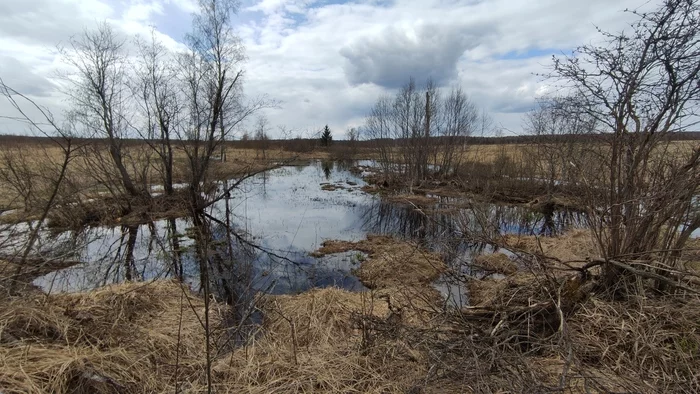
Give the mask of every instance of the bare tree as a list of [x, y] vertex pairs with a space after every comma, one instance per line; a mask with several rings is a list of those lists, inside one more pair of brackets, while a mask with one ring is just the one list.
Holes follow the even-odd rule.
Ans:
[[397, 142], [395, 138], [394, 130], [392, 126], [393, 119], [392, 100], [390, 96], [386, 95], [379, 98], [372, 108], [365, 121], [365, 129], [367, 138], [373, 140], [373, 144], [376, 152], [379, 157], [379, 162], [385, 174], [389, 174], [392, 170], [392, 165], [395, 159], [397, 152]]
[[136, 127], [137, 131], [158, 156], [160, 163], [160, 169], [165, 193], [169, 195], [173, 194], [173, 170], [174, 152], [173, 139], [177, 126], [181, 120], [182, 107], [177, 82], [177, 70], [174, 66], [174, 57], [157, 38], [153, 29], [149, 42], [137, 38], [138, 56], [135, 67], [135, 82], [131, 84], [134, 95], [144, 121], [145, 133], [142, 128]]
[[413, 181], [424, 179], [436, 171], [429, 166], [433, 163], [443, 175], [449, 175], [459, 166], [466, 143], [466, 137], [482, 128], [489, 127], [489, 118], [480, 112], [476, 104], [471, 101], [461, 88], [454, 88], [445, 96], [430, 79], [422, 91], [417, 88], [413, 78], [392, 98], [387, 96], [379, 98], [366, 120], [365, 128], [368, 139], [373, 139], [385, 171], [392, 172], [400, 172]]
[[[74, 142], [73, 118], [69, 116], [65, 126], [60, 126], [51, 113], [37, 104], [33, 100], [8, 86], [0, 78], [0, 93], [20, 115], [12, 118], [25, 124], [32, 130], [46, 136], [61, 153], [56, 161], [55, 155], [45, 152], [44, 161], [48, 164], [43, 166], [39, 165], [40, 160], [36, 160], [37, 151], [31, 153], [35, 158], [36, 171], [42, 174], [39, 187], [45, 188], [45, 192], [35, 200], [26, 200], [26, 203], [32, 204], [29, 209], [37, 208], [39, 216], [37, 221], [28, 223], [29, 231], [25, 244], [21, 249], [21, 256], [18, 260], [17, 270], [14, 275], [14, 279], [19, 280], [23, 268], [28, 258], [32, 254], [39, 239], [39, 233], [51, 211], [56, 207], [67, 175], [69, 166], [77, 155], [77, 148]], [[42, 120], [36, 120], [27, 114], [29, 110], [38, 112]], [[29, 167], [21, 167], [28, 172], [23, 176], [31, 177], [33, 170]], [[13, 176], [22, 176], [15, 168]], [[32, 206], [36, 203], [37, 207]]]
[[203, 187], [208, 184], [208, 173], [213, 155], [238, 125], [258, 110], [271, 104], [264, 97], [246, 103], [243, 99], [242, 91], [244, 52], [240, 40], [235, 34], [231, 25], [232, 14], [237, 10], [237, 2], [230, 0], [199, 0], [200, 11], [194, 18], [193, 31], [187, 38], [189, 51], [180, 57], [180, 76], [187, 115], [187, 119], [180, 128], [178, 134], [189, 142], [185, 146], [190, 172], [190, 194], [194, 214], [211, 205], [211, 201], [204, 201]]
[[584, 141], [585, 136], [595, 134], [597, 127], [597, 121], [585, 113], [576, 110], [577, 101], [566, 97], [555, 97], [540, 100], [539, 105], [527, 114], [524, 121], [524, 129], [530, 133], [536, 136], [534, 143], [528, 146], [528, 153], [537, 172], [533, 176], [533, 180], [544, 181], [550, 194], [557, 185], [565, 185], [572, 190], [577, 186], [587, 186], [580, 183], [579, 174], [583, 171], [594, 172], [598, 170], [595, 166], [599, 159], [600, 150]]
[[76, 118], [91, 135], [106, 139], [110, 157], [119, 175], [121, 184], [126, 192], [132, 197], [149, 197], [147, 190], [137, 187], [127, 169], [122, 141], [128, 130], [127, 120], [129, 91], [126, 87], [127, 69], [126, 53], [124, 47], [125, 42], [119, 39], [107, 22], [101, 24], [93, 31], [86, 30], [80, 35], [71, 39], [67, 47], [58, 47], [64, 62], [69, 65], [74, 72], [65, 76], [69, 87], [66, 92], [72, 100]]
[[346, 135], [348, 141], [353, 142], [359, 141], [360, 136], [359, 129], [355, 127], [352, 127], [347, 130]]
[[[580, 112], [595, 120], [608, 144], [605, 148], [600, 172], [584, 174], [592, 185], [591, 210], [594, 218], [592, 224], [604, 256], [609, 260], [624, 257], [652, 261], [657, 270], [675, 265], [675, 251], [682, 248], [690, 233], [700, 226], [699, 214], [696, 198], [700, 181], [700, 147], [696, 145], [687, 150], [675, 149], [669, 138], [672, 133], [691, 129], [698, 124], [698, 104], [700, 92], [700, 7], [697, 0], [667, 0], [654, 12], [642, 13], [631, 11], [637, 18], [628, 32], [614, 34], [600, 31], [606, 41], [602, 46], [589, 45], [578, 48], [571, 57], [555, 58], [552, 77], [557, 78], [572, 94], [575, 105], [568, 106], [572, 118], [578, 117]], [[607, 287], [618, 289], [630, 272], [608, 262], [604, 267]]]
[[474, 133], [480, 127], [481, 115], [476, 104], [470, 100], [461, 87], [454, 87], [442, 102], [434, 105], [441, 107], [439, 128], [436, 132], [434, 155], [435, 155], [434, 163], [439, 166], [441, 173], [448, 175], [460, 165], [466, 145], [466, 138]]
[[267, 133], [268, 124], [269, 124], [267, 117], [263, 113], [257, 117], [256, 122], [255, 128], [256, 152], [256, 159], [262, 152], [262, 158], [265, 159], [269, 143], [269, 137]]

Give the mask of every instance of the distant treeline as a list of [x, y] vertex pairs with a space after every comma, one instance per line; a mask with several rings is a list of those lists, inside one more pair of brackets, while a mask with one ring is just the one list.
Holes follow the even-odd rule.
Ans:
[[[469, 145], [487, 145], [514, 144], [570, 142], [573, 140], [581, 142], [603, 142], [611, 138], [610, 134], [600, 133], [598, 134], [568, 135], [528, 135], [493, 137], [463, 137], [464, 142]], [[295, 139], [272, 139], [267, 141], [267, 149], [293, 148], [293, 150], [312, 149], [320, 146], [319, 139], [297, 138]], [[7, 146], [25, 144], [50, 143], [51, 139], [44, 136], [6, 135], [0, 135], [0, 146]], [[397, 143], [396, 140], [385, 139], [383, 140], [362, 140], [358, 141], [340, 140], [334, 140], [332, 145], [341, 146], [370, 147], [379, 145], [384, 143], [388, 144]], [[674, 132], [667, 135], [670, 141], [691, 141], [700, 140], [700, 132]], [[246, 149], [257, 149], [261, 141], [253, 140], [234, 140], [225, 142], [230, 147]], [[134, 138], [132, 139], [122, 139], [121, 142], [126, 146], [142, 145], [145, 141], [141, 139]], [[100, 143], [102, 139], [94, 138], [76, 138], [74, 142], [81, 144]], [[186, 144], [187, 140], [174, 141], [174, 144]]]

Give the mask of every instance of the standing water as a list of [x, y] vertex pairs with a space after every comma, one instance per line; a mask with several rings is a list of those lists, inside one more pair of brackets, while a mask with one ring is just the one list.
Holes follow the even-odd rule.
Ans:
[[[214, 265], [215, 290], [222, 296], [231, 291], [227, 286], [221, 287], [220, 282], [233, 281], [249, 290], [281, 294], [301, 292], [314, 287], [338, 286], [355, 292], [366, 289], [352, 273], [363, 257], [357, 251], [317, 258], [310, 256], [326, 239], [358, 241], [370, 234], [387, 234], [414, 241], [441, 253], [448, 262], [459, 265], [469, 262], [474, 255], [488, 251], [488, 246], [465, 242], [465, 231], [482, 231], [475, 211], [452, 199], [440, 199], [432, 208], [419, 211], [408, 205], [384, 202], [377, 197], [360, 190], [365, 184], [362, 178], [349, 171], [350, 165], [337, 162], [315, 162], [308, 165], [281, 167], [248, 179], [232, 192], [229, 199], [215, 203], [209, 215], [217, 220], [207, 222], [212, 241], [207, 246], [207, 260]], [[95, 227], [45, 237], [44, 243], [61, 244], [63, 249], [74, 251], [72, 259], [84, 263], [37, 278], [33, 283], [48, 292], [81, 291], [126, 280], [148, 280], [178, 277], [198, 290], [201, 280], [200, 261], [192, 218], [181, 218], [173, 220], [159, 220], [145, 225], [129, 227]], [[491, 230], [503, 233], [529, 233], [538, 231], [543, 219], [522, 207], [490, 205], [478, 211], [479, 219], [487, 218]], [[225, 223], [235, 230], [235, 234], [227, 232]]]

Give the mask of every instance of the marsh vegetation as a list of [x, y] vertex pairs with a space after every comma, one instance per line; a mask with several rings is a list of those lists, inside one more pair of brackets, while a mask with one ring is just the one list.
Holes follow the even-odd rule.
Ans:
[[604, 33], [601, 46], [583, 46], [569, 57], [555, 58], [549, 77], [566, 94], [543, 98], [523, 122], [530, 135], [506, 139], [478, 137], [496, 125], [461, 88], [445, 89], [411, 80], [393, 96], [379, 97], [362, 128], [349, 130], [344, 141], [327, 126], [312, 138], [271, 139], [269, 122], [260, 110], [277, 104], [266, 98], [243, 95], [243, 52], [229, 20], [236, 4], [226, 0], [203, 0], [185, 50], [170, 52], [153, 36], [127, 44], [106, 24], [78, 36], [60, 51], [70, 70], [63, 85], [72, 108], [61, 120], [1, 80], [0, 91], [27, 128], [42, 138], [3, 137], [0, 155], [0, 390], [4, 393], [271, 392], [697, 392], [700, 388], [700, 252], [700, 147], [696, 133], [700, 70], [700, 7], [694, 0], [669, 0], [653, 13], [637, 14], [628, 34]]

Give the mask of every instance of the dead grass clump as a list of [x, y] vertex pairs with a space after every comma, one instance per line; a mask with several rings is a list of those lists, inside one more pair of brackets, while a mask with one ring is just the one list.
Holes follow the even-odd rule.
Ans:
[[[448, 336], [451, 346], [460, 349], [470, 349], [471, 355], [462, 356], [462, 367], [451, 371], [450, 376], [469, 376], [490, 389], [507, 387], [498, 385], [518, 383], [510, 388], [516, 391], [569, 390], [566, 392], [697, 392], [700, 387], [700, 333], [697, 323], [700, 319], [700, 298], [681, 294], [660, 296], [655, 294], [621, 301], [592, 295], [593, 281], [577, 275], [548, 273], [534, 270], [529, 273], [518, 272], [502, 280], [475, 280], [468, 283], [472, 305], [454, 315], [461, 332], [472, 333], [468, 337]], [[459, 357], [451, 349], [439, 355], [439, 360], [446, 363], [457, 363]], [[481, 366], [492, 363], [491, 371], [484, 371]], [[490, 342], [492, 354], [482, 346]], [[430, 345], [434, 347], [447, 346], [444, 342]], [[472, 368], [486, 375], [475, 374]], [[500, 373], [506, 367], [509, 373]]]
[[473, 264], [481, 269], [490, 273], [497, 273], [506, 275], [510, 275], [514, 273], [518, 270], [517, 264], [508, 256], [500, 252], [498, 253], [479, 255], [474, 259]]
[[501, 307], [527, 304], [528, 296], [532, 301], [534, 293], [541, 293], [540, 288], [542, 284], [537, 279], [532, 273], [519, 272], [502, 279], [492, 279], [488, 278], [479, 280], [472, 280], [468, 281], [467, 286], [469, 293], [469, 298], [471, 306], [496, 308]]
[[321, 183], [321, 190], [326, 191], [330, 191], [343, 190], [347, 189], [344, 185], [340, 184]]
[[599, 256], [595, 241], [590, 230], [584, 229], [574, 229], [555, 237], [545, 237], [517, 235], [506, 235], [504, 238], [506, 245], [517, 250], [522, 250], [530, 254], [543, 255], [564, 261], [573, 260], [585, 260], [586, 258]]
[[[335, 288], [315, 289], [296, 295], [268, 296], [261, 308], [265, 312], [266, 320], [264, 325], [268, 332], [274, 332], [275, 338], [285, 342], [296, 340], [298, 346], [305, 346], [322, 343], [330, 339], [337, 340], [345, 340], [352, 336], [354, 330], [349, 323], [353, 314], [365, 311], [375, 316], [386, 316], [389, 312], [386, 302], [379, 300], [372, 300], [368, 294], [362, 293], [353, 293]], [[297, 331], [293, 333], [292, 324]]]
[[391, 315], [386, 302], [376, 298], [370, 293], [351, 293], [341, 289], [329, 288], [312, 290], [298, 295], [267, 296], [261, 307], [265, 314], [263, 334], [246, 348], [239, 349], [218, 361], [214, 369], [219, 382], [225, 382], [216, 391], [261, 393], [292, 392], [398, 393], [407, 391], [415, 379], [424, 373], [423, 366], [410, 356], [410, 350], [400, 341], [384, 342], [379, 346], [367, 346], [363, 340], [363, 332], [356, 322], [355, 315], [370, 316], [385, 322]]
[[[670, 296], [639, 299], [626, 302], [611, 302], [595, 299], [583, 305], [576, 315], [569, 321], [572, 347], [584, 370], [592, 369], [598, 373], [591, 373], [594, 385], [612, 390], [631, 392], [698, 392], [700, 388], [700, 330], [698, 326], [700, 319], [700, 300], [696, 297], [684, 297]], [[603, 371], [616, 376], [615, 387], [606, 386], [607, 380], [601, 376]]]
[[367, 287], [377, 289], [396, 287], [428, 286], [438, 278], [445, 270], [446, 266], [437, 254], [429, 252], [414, 243], [398, 240], [392, 237], [375, 235], [358, 242], [338, 241], [330, 240], [323, 243], [321, 248], [313, 253], [314, 257], [354, 250], [358, 250], [368, 254], [368, 258], [356, 272], [360, 279]]
[[[25, 392], [89, 393], [156, 392], [173, 391], [177, 381], [190, 381], [194, 384], [201, 379], [204, 362], [204, 330], [197, 315], [203, 316], [203, 301], [191, 295], [177, 283], [165, 282], [114, 285], [86, 293], [14, 298], [0, 302], [0, 383], [5, 393]], [[214, 309], [212, 324], [218, 324], [219, 316]]]
[[396, 323], [423, 326], [440, 307], [443, 298], [433, 284], [447, 268], [445, 264], [437, 254], [428, 251], [414, 243], [399, 240], [386, 236], [369, 236], [364, 240], [357, 242], [327, 240], [313, 255], [318, 256], [355, 250], [367, 253], [367, 257], [354, 272], [364, 285], [373, 290], [374, 297], [385, 301], [393, 314], [393, 319]]

